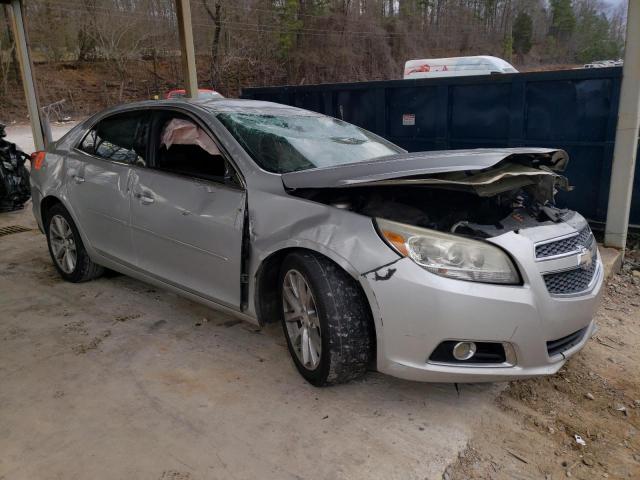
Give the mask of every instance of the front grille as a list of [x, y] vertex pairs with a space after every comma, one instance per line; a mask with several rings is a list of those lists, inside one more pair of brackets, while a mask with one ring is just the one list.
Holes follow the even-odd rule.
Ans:
[[546, 342], [549, 357], [552, 357], [567, 350], [580, 343], [583, 338], [586, 331], [587, 327], [584, 328], [564, 337], [559, 339]]
[[578, 268], [571, 270], [547, 274], [543, 276], [547, 288], [550, 294], [558, 295], [578, 293], [587, 289], [593, 278], [597, 266], [597, 262], [594, 257], [594, 260], [588, 268]]
[[589, 248], [594, 239], [589, 226], [585, 226], [578, 234], [564, 239], [543, 244], [536, 246], [536, 257], [541, 258], [553, 256], [571, 252], [579, 250], [579, 246], [583, 246]]

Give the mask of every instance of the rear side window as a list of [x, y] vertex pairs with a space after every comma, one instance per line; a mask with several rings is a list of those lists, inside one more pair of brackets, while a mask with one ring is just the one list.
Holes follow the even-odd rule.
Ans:
[[135, 111], [111, 116], [97, 123], [86, 135], [78, 147], [83, 152], [108, 160], [143, 166], [147, 166], [147, 152], [149, 125], [147, 111]]

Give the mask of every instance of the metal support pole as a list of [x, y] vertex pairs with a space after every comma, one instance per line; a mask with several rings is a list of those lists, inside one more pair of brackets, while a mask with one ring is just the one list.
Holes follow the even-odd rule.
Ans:
[[609, 195], [605, 235], [605, 245], [625, 250], [634, 178], [635, 164], [640, 126], [640, 0], [629, 0], [626, 35], [625, 54], [614, 153], [612, 172]]
[[197, 98], [198, 94], [197, 74], [196, 67], [190, 4], [190, 0], [175, 0], [178, 26], [180, 41], [184, 75], [185, 79], [185, 87], [187, 96], [191, 98]]
[[23, 17], [21, 0], [11, 0], [7, 8], [8, 15], [11, 19], [11, 23], [13, 32], [20, 69], [22, 82], [24, 88], [35, 148], [42, 151], [50, 141], [44, 123], [38, 103], [37, 90], [33, 75], [31, 59], [29, 53], [27, 35]]

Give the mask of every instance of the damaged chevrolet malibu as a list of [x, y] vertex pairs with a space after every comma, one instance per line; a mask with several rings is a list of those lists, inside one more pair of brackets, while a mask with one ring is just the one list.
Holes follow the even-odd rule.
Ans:
[[555, 206], [556, 192], [571, 189], [561, 172], [569, 160], [562, 150], [535, 148], [460, 150], [410, 153], [367, 131], [340, 120], [293, 107], [254, 100], [212, 100], [143, 102], [112, 108], [85, 120], [45, 152], [34, 153], [31, 178], [34, 214], [46, 236], [53, 263], [65, 281], [80, 282], [97, 278], [106, 267], [170, 290], [253, 323], [281, 322], [293, 362], [302, 376], [315, 386], [343, 383], [363, 375], [368, 368], [409, 380], [448, 382], [498, 381], [552, 374], [585, 345], [595, 330], [593, 316], [603, 283], [603, 269], [592, 232], [581, 214]]

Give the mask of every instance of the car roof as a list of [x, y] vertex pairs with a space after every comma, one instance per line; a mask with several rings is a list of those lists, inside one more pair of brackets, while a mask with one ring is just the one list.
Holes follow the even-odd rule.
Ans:
[[[209, 92], [213, 92], [215, 91], [214, 89], [206, 88], [200, 88], [197, 90], [201, 92], [205, 91]], [[186, 90], [184, 89], [179, 88], [177, 89], [172, 89], [168, 91], [170, 92], [186, 92]]]
[[178, 99], [148, 100], [119, 105], [108, 110], [114, 113], [123, 110], [129, 110], [137, 108], [162, 107], [179, 107], [188, 104], [206, 111], [214, 115], [221, 113], [248, 113], [274, 115], [297, 116], [324, 116], [318, 113], [278, 103], [257, 100], [243, 99], [215, 98], [200, 98], [196, 99], [186, 98]]
[[321, 116], [321, 114], [307, 110], [282, 104], [266, 101], [243, 99], [198, 99], [191, 102], [215, 113], [231, 112], [250, 113], [258, 113], [279, 115], [290, 115]]

